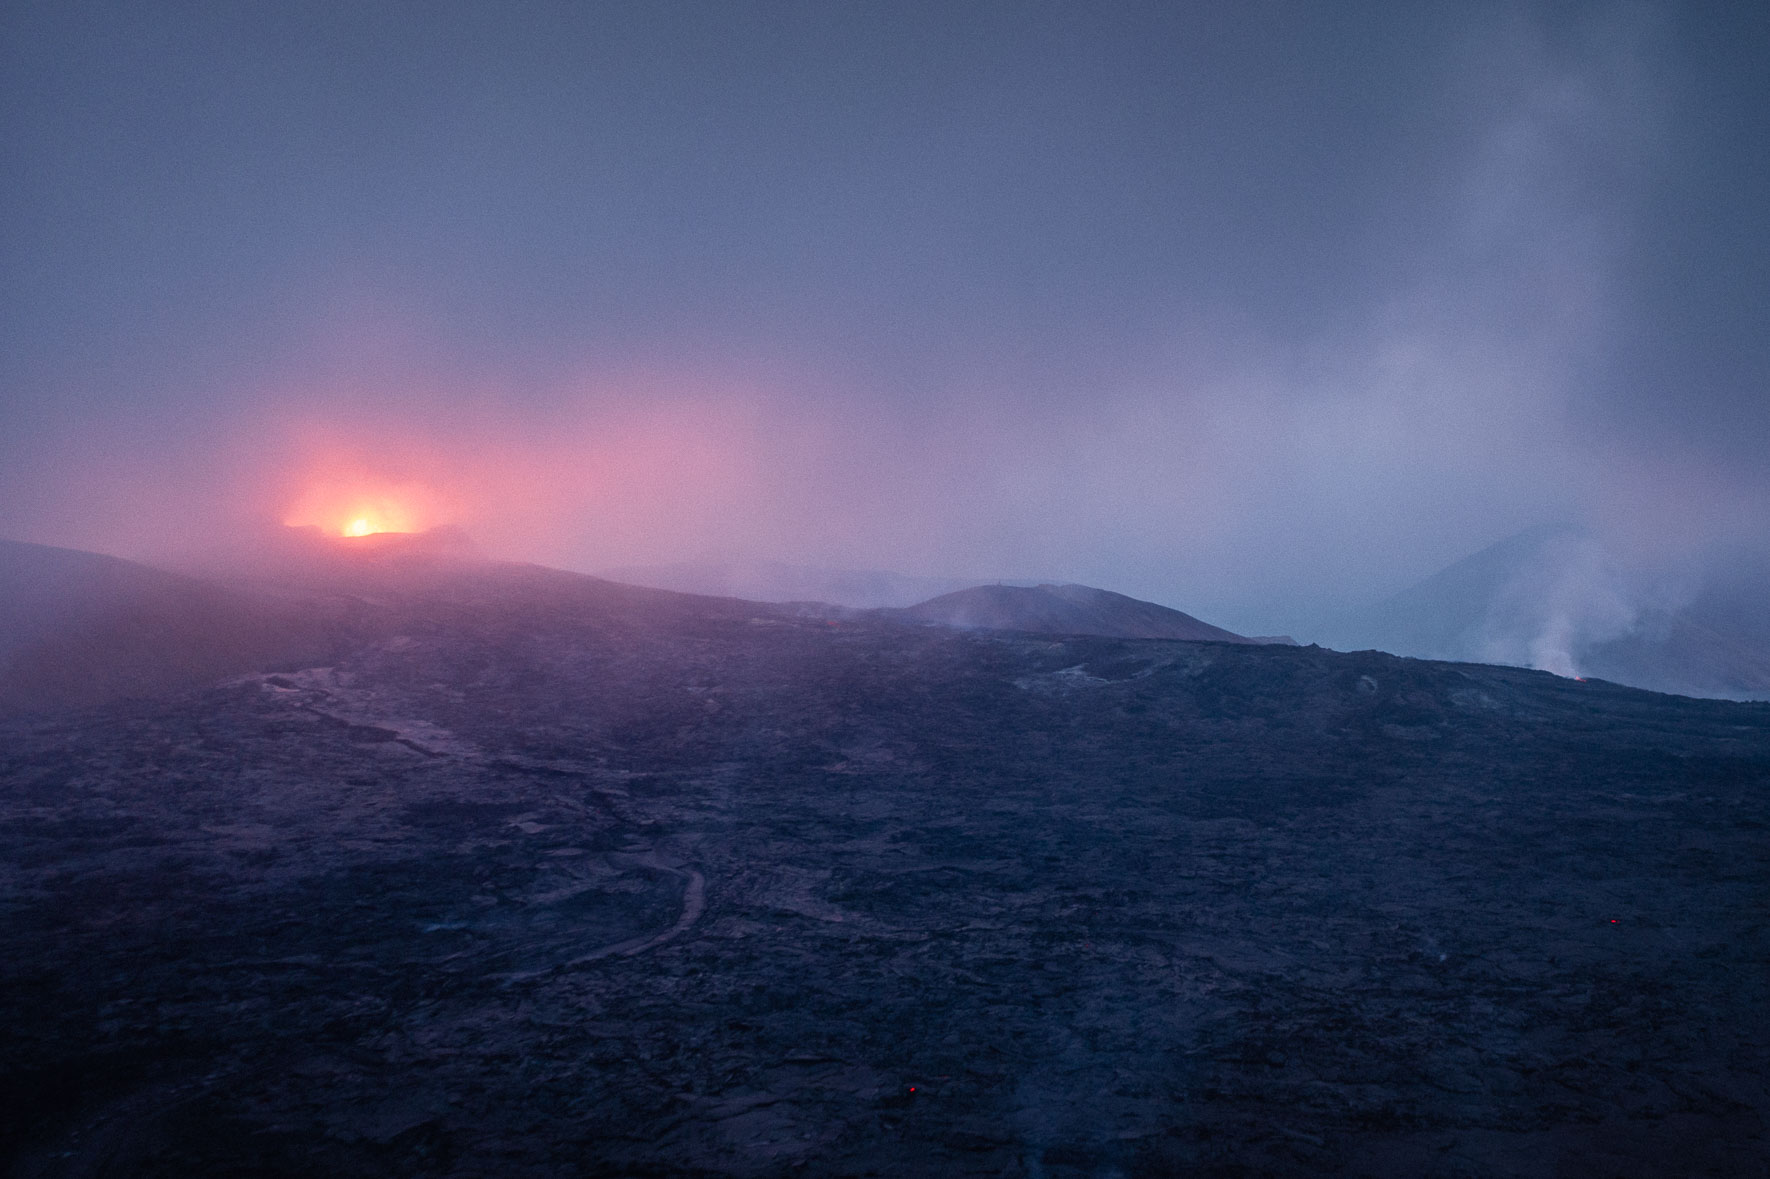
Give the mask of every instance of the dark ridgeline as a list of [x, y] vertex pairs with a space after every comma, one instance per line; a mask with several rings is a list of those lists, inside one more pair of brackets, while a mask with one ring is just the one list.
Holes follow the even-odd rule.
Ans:
[[[1011, 612], [959, 617], [948, 598], [902, 614], [777, 606], [643, 589], [391, 538], [345, 548], [310, 538], [221, 584], [57, 550], [8, 546], [7, 720], [0, 722], [4, 1150], [20, 1175], [1102, 1175], [1763, 1174], [1770, 1063], [1766, 837], [1770, 825], [1770, 706], [1677, 698], [1530, 671], [1251, 643], [1169, 610], [1074, 586], [967, 596]], [[1102, 618], [1204, 628], [1181, 639], [1086, 634]]]

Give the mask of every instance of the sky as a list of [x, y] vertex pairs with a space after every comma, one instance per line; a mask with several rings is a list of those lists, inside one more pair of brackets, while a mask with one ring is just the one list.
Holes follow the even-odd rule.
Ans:
[[923, 575], [1069, 579], [1147, 597], [1241, 630], [1268, 632], [1393, 591], [1523, 527], [1570, 520], [1631, 551], [1671, 560], [1770, 531], [1770, 8], [1753, 4], [627, 3], [5, 3], [0, 29], [0, 536], [147, 557], [257, 522], [462, 526], [490, 553], [581, 570], [684, 560], [772, 560]]

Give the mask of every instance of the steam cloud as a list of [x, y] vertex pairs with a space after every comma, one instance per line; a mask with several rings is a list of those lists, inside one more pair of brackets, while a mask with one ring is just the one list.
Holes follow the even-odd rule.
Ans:
[[1564, 676], [1580, 675], [1579, 655], [1586, 649], [1631, 633], [1641, 619], [1641, 586], [1632, 584], [1595, 537], [1562, 534], [1545, 544], [1540, 562], [1519, 572], [1504, 586], [1489, 615], [1479, 650], [1481, 661], [1534, 667]]

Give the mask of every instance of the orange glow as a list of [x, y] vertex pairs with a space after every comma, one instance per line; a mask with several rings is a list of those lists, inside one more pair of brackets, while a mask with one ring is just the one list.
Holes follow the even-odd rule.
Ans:
[[555, 404], [517, 414], [492, 395], [436, 394], [456, 405], [446, 426], [437, 414], [401, 411], [417, 394], [403, 389], [358, 391], [350, 400], [304, 389], [299, 396], [323, 409], [270, 422], [261, 433], [282, 443], [271, 479], [254, 493], [285, 526], [314, 529], [347, 547], [368, 546], [376, 533], [421, 532], [456, 525], [490, 556], [586, 568], [699, 557], [772, 530], [774, 513], [757, 508], [760, 499], [798, 493], [790, 478], [760, 460], [784, 434], [817, 447], [817, 433], [796, 420], [795, 430], [761, 432], [761, 394], [748, 386], [714, 393], [696, 390], [719, 377], [642, 375], [618, 380], [575, 380], [547, 394]]
[[312, 485], [283, 518], [288, 526], [316, 526], [326, 533], [343, 538], [356, 538], [386, 533], [401, 533], [421, 530], [436, 523], [425, 506], [429, 497], [422, 488], [412, 486], [376, 488], [370, 492], [352, 483], [332, 482]]
[[339, 529], [340, 535], [347, 537], [360, 537], [382, 533], [411, 531], [406, 513], [398, 509], [379, 505], [373, 508], [352, 512], [348, 521]]

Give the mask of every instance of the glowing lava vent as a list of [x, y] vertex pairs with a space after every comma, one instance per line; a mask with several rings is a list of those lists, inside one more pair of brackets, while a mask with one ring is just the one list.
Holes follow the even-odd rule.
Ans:
[[363, 493], [359, 490], [342, 491], [328, 487], [312, 490], [283, 521], [290, 526], [316, 526], [326, 533], [341, 538], [361, 538], [390, 533], [408, 533], [420, 531], [431, 523], [417, 506], [426, 498], [419, 494]]
[[372, 504], [356, 504], [345, 514], [346, 518], [341, 526], [336, 526], [340, 535], [347, 538], [358, 538], [387, 533], [405, 533], [415, 531], [412, 515], [399, 504], [389, 500], [379, 500]]

